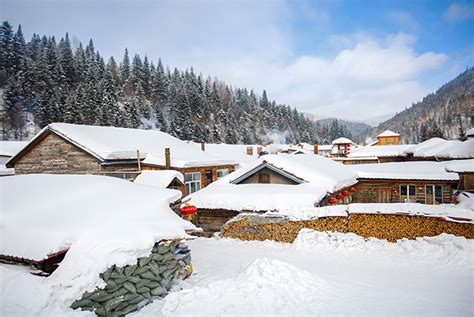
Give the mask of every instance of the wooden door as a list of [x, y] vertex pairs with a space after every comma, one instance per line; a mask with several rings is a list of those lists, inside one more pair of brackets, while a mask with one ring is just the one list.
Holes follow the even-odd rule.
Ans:
[[380, 188], [382, 189], [377, 189], [376, 194], [376, 199], [377, 203], [388, 203], [390, 202], [391, 194], [391, 189], [387, 188]]

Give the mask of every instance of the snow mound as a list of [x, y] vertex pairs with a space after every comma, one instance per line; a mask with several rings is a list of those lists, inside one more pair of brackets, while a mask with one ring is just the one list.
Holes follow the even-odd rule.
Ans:
[[414, 240], [406, 239], [401, 239], [394, 243], [375, 238], [364, 238], [353, 233], [325, 232], [321, 232], [310, 229], [302, 229], [293, 243], [292, 248], [300, 250], [307, 250], [332, 251], [336, 250], [347, 251], [363, 251], [372, 253], [381, 252], [385, 252], [388, 256], [391, 254], [395, 256], [400, 255], [401, 257], [412, 256], [425, 257], [427, 258], [434, 257], [445, 263], [461, 265], [470, 265], [470, 260], [474, 251], [474, 240], [464, 238], [444, 233], [438, 236], [432, 237], [419, 237]]
[[265, 258], [259, 258], [252, 263], [237, 276], [213, 282], [204, 287], [196, 287], [169, 294], [165, 299], [165, 303], [161, 311], [161, 315], [185, 316], [196, 315], [220, 315], [225, 316], [238, 314], [243, 315], [285, 315], [293, 314], [297, 315], [308, 314], [315, 311], [320, 293], [325, 289], [325, 283], [307, 271], [282, 261]]

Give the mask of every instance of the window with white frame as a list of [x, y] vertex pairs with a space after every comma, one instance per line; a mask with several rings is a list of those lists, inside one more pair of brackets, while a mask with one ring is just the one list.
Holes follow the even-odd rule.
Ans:
[[401, 185], [400, 188], [400, 201], [403, 202], [416, 202], [416, 186], [414, 185]]
[[229, 173], [228, 169], [218, 169], [217, 172], [217, 179], [219, 179], [229, 174]]
[[441, 185], [426, 185], [425, 190], [425, 203], [428, 204], [439, 204], [443, 203], [443, 186]]
[[201, 189], [201, 176], [200, 172], [194, 172], [192, 173], [185, 173], [185, 187], [186, 195], [190, 194], [197, 191]]

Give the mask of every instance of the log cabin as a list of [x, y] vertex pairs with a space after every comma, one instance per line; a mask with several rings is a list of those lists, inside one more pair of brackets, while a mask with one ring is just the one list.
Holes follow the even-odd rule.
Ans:
[[184, 175], [184, 185], [180, 186], [181, 194], [186, 195], [197, 191], [233, 171], [239, 163], [235, 160], [223, 159], [208, 152], [197, 149], [187, 143], [160, 131], [70, 124], [62, 123], [52, 123], [44, 128], [19, 152], [7, 162], [6, 167], [15, 168], [16, 174], [44, 173], [49, 174], [97, 174], [117, 177], [132, 180], [144, 170], [176, 170]]
[[357, 171], [357, 176], [358, 182], [354, 187], [357, 189], [352, 198], [352, 202], [357, 203], [408, 203], [437, 204], [450, 203], [452, 195], [457, 188], [459, 178], [458, 174], [446, 171], [445, 166], [442, 162], [437, 162], [426, 161], [422, 162], [401, 162], [359, 165], [353, 165], [352, 168]]

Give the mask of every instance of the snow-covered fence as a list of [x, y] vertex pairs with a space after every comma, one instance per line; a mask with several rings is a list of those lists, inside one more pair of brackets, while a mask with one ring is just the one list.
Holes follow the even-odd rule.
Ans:
[[373, 237], [393, 242], [403, 238], [413, 239], [425, 236], [436, 236], [443, 233], [447, 233], [474, 239], [474, 224], [470, 222], [462, 222], [448, 221], [442, 217], [433, 217], [414, 215], [388, 214], [350, 214], [346, 216], [326, 216], [315, 219], [293, 220], [286, 218], [277, 218], [254, 214], [248, 214], [232, 220], [223, 226], [221, 235], [225, 237], [236, 238], [243, 240], [272, 240], [292, 243], [302, 228], [306, 228], [318, 231], [335, 231], [345, 233], [352, 232], [366, 238]]
[[170, 289], [174, 279], [178, 277], [185, 278], [190, 274], [192, 269], [190, 252], [187, 246], [177, 241], [161, 241], [160, 243], [156, 243], [150, 256], [139, 258], [136, 264], [119, 267], [114, 266], [109, 268], [101, 274], [101, 278], [106, 284], [105, 288], [96, 290], [92, 292], [85, 292], [81, 298], [72, 303], [71, 308], [85, 310], [94, 312], [99, 316], [122, 316], [139, 309], [156, 299], [160, 298], [166, 295]]

